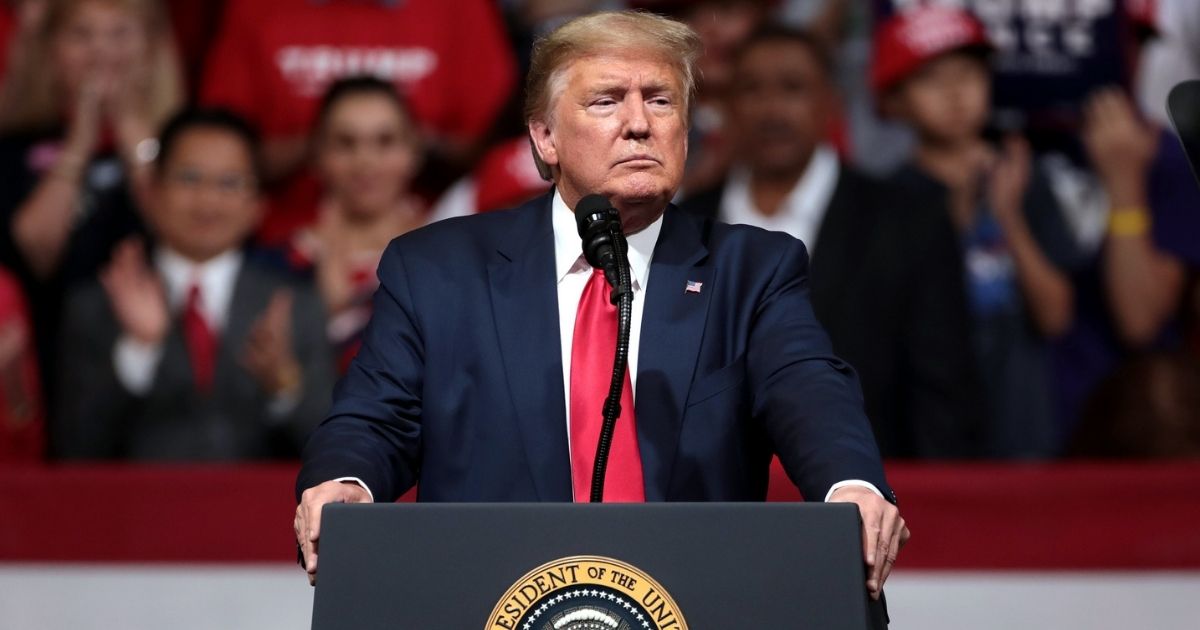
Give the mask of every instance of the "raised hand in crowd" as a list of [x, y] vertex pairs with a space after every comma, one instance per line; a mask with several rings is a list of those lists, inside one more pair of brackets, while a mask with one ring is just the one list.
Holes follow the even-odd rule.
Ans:
[[[57, 153], [49, 170], [36, 170], [37, 183], [23, 197], [12, 216], [13, 238], [33, 276], [44, 279], [53, 275], [68, 257], [71, 234], [90, 219], [99, 202], [84, 192], [125, 186], [133, 200], [145, 206], [148, 181], [147, 167], [155, 154], [154, 128], [181, 101], [181, 90], [167, 34], [162, 28], [157, 6], [149, 3], [143, 8], [92, 1], [50, 4], [39, 25], [30, 53], [18, 58], [22, 66], [14, 68], [10, 88], [29, 95], [21, 101], [8, 100], [0, 114], [5, 129], [44, 134], [48, 129], [62, 130], [44, 139], [58, 141], [48, 145]], [[110, 136], [119, 161], [119, 178], [102, 178], [106, 183], [93, 183], [87, 176], [90, 164], [109, 148], [101, 139]]]
[[39, 398], [34, 365], [32, 363], [32, 349], [29, 344], [31, 340], [26, 323], [19, 319], [5, 317], [13, 314], [0, 312], [0, 462], [16, 458], [33, 460], [41, 457], [42, 438], [41, 413], [42, 407]]
[[1180, 260], [1156, 247], [1151, 232], [1153, 221], [1148, 194], [1148, 174], [1157, 149], [1158, 131], [1140, 118], [1129, 98], [1119, 88], [1107, 88], [1094, 93], [1085, 105], [1083, 139], [1090, 159], [1109, 199], [1108, 237], [1104, 247], [1104, 279], [1108, 300], [1118, 332], [1127, 344], [1137, 346], [1153, 343], [1162, 328], [1177, 310], [1183, 290], [1184, 266]]
[[1049, 338], [1065, 333], [1072, 323], [1074, 310], [1074, 293], [1068, 277], [1049, 260], [1038, 243], [1025, 216], [1025, 201], [1030, 185], [1033, 168], [1032, 152], [1028, 142], [1020, 135], [1010, 135], [1004, 139], [999, 149], [987, 155], [986, 197], [997, 221], [1003, 231], [1018, 272], [1017, 279], [1029, 305], [1031, 316], [1039, 331]]
[[104, 98], [101, 79], [93, 78], [85, 81], [79, 88], [71, 110], [65, 140], [56, 164], [43, 178], [14, 216], [12, 227], [14, 238], [30, 269], [39, 276], [44, 277], [52, 273], [61, 259], [77, 217], [80, 190], [86, 169], [99, 142], [103, 117], [101, 109]]
[[1144, 206], [1147, 173], [1157, 147], [1157, 134], [1151, 126], [1140, 119], [1131, 101], [1120, 88], [1112, 87], [1099, 90], [1092, 95], [1085, 104], [1082, 137], [1092, 165], [1109, 195], [1112, 207]]
[[23, 351], [28, 336], [17, 321], [9, 321], [0, 326], [0, 374], [6, 374], [12, 369]]
[[273, 295], [265, 311], [255, 323], [247, 339], [242, 356], [243, 365], [260, 384], [264, 391], [274, 396], [294, 392], [301, 386], [302, 376], [301, 366], [292, 349], [292, 311], [294, 299], [292, 293], [286, 289], [279, 289]]
[[157, 155], [157, 123], [149, 108], [150, 70], [145, 63], [137, 63], [117, 70], [109, 77], [105, 86], [103, 108], [106, 126], [112, 131], [118, 153], [126, 169], [131, 191], [140, 207], [145, 207], [149, 201], [146, 197], [151, 163]]
[[22, 360], [28, 340], [28, 335], [20, 322], [15, 321], [0, 322], [0, 399], [7, 404], [0, 411], [0, 419], [15, 418], [23, 416], [31, 406], [24, 396], [19, 381]]
[[136, 238], [129, 238], [118, 245], [113, 254], [112, 262], [100, 273], [100, 281], [107, 295], [117, 320], [125, 334], [142, 344], [157, 345], [165, 338], [170, 326], [170, 316], [162, 283], [153, 269], [148, 265], [141, 240]]
[[1005, 221], [1012, 220], [1014, 215], [1020, 215], [1024, 196], [1030, 182], [1032, 163], [1032, 157], [1029, 145], [1022, 137], [1014, 135], [1005, 138], [998, 151], [987, 153], [989, 163], [986, 191], [988, 200], [997, 217]]
[[336, 200], [322, 208], [316, 223], [310, 231], [301, 234], [301, 239], [313, 261], [317, 286], [329, 312], [337, 315], [358, 300], [363, 287], [351, 280], [359, 270], [370, 270], [369, 276], [373, 278], [375, 269], [387, 244], [392, 238], [420, 226], [421, 216], [418, 209], [385, 213], [369, 224], [357, 226], [348, 224], [344, 210], [334, 207]]

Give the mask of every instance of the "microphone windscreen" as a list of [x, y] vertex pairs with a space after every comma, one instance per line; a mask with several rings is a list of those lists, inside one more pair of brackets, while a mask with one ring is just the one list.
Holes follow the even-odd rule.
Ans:
[[1200, 179], [1200, 80], [1189, 80], [1176, 85], [1171, 91], [1168, 98], [1168, 111], [1194, 173]]
[[577, 223], [577, 228], [581, 237], [585, 235], [590, 224], [604, 217], [612, 209], [612, 205], [603, 195], [597, 194], [591, 194], [582, 198], [577, 204], [575, 208], [575, 215]]

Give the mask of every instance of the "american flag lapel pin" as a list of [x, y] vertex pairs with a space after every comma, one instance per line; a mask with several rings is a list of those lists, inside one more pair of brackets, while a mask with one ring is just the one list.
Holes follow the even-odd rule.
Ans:
[[687, 280], [685, 288], [685, 293], [691, 293], [700, 294], [702, 287], [703, 283], [691, 280]]

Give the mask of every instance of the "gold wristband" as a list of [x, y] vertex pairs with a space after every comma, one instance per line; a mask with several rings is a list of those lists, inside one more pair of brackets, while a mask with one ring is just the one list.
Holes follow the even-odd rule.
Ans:
[[1110, 212], [1108, 223], [1108, 232], [1109, 236], [1123, 237], [1144, 236], [1151, 230], [1151, 216], [1145, 207], [1132, 206], [1115, 208]]
[[277, 393], [285, 393], [294, 391], [300, 386], [302, 379], [302, 372], [298, 365], [293, 362], [289, 363], [277, 370], [275, 376], [278, 389]]

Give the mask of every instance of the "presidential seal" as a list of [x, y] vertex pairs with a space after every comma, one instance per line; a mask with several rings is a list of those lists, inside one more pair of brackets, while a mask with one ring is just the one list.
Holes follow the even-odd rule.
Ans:
[[576, 556], [553, 561], [531, 571], [514, 584], [495, 607], [484, 630], [687, 630], [687, 625], [678, 607], [663, 587], [637, 568], [614, 559], [595, 556]]

